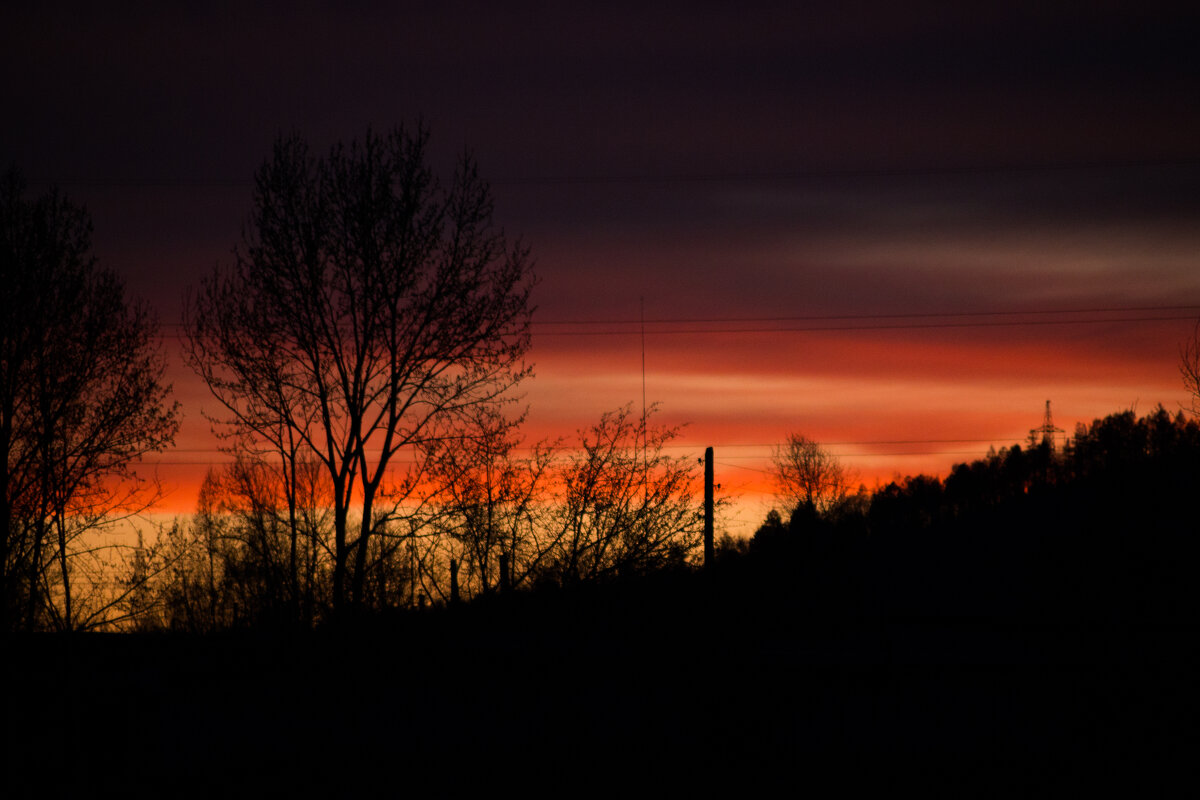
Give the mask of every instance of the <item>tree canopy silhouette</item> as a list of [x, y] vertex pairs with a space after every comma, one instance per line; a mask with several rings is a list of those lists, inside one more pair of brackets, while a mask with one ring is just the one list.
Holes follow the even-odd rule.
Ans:
[[1198, 322], [1191, 337], [1180, 346], [1180, 361], [1179, 368], [1185, 387], [1191, 396], [1191, 409], [1193, 413], [1200, 414], [1200, 322]]
[[785, 501], [789, 510], [802, 506], [818, 513], [828, 513], [844, 500], [849, 493], [852, 478], [835, 456], [816, 442], [801, 434], [791, 433], [785, 444], [776, 448], [772, 461], [772, 472], [778, 496]]
[[100, 267], [90, 252], [92, 227], [88, 213], [54, 191], [33, 200], [25, 199], [23, 182], [13, 169], [0, 182], [0, 353], [0, 604], [0, 629], [50, 627], [69, 630], [96, 622], [112, 604], [113, 598], [102, 596], [103, 580], [90, 580], [83, 562], [97, 551], [79, 544], [82, 535], [103, 525], [115, 511], [130, 509], [140, 498], [133, 467], [142, 455], [170, 445], [179, 424], [177, 406], [168, 403], [169, 388], [162, 380], [164, 361], [156, 345], [157, 326], [144, 304], [127, 301], [121, 281], [113, 272]]
[[828, 595], [847, 582], [837, 567], [856, 562], [869, 576], [874, 599], [896, 613], [1001, 615], [1023, 619], [1148, 621], [1194, 620], [1197, 612], [1191, 577], [1200, 549], [1196, 546], [1193, 497], [1200, 480], [1200, 423], [1180, 412], [1173, 415], [1160, 406], [1140, 419], [1129, 410], [1079, 425], [1062, 449], [1045, 440], [1027, 447], [1013, 445], [971, 462], [956, 464], [944, 479], [922, 474], [888, 482], [834, 516], [821, 519], [795, 512], [789, 521], [772, 512], [751, 541], [751, 553], [767, 562], [800, 563], [787, 569], [794, 583], [819, 586]]
[[192, 299], [186, 312], [187, 358], [228, 412], [219, 421], [246, 454], [271, 455], [288, 499], [292, 520], [291, 575], [297, 572], [296, 486], [306, 463], [317, 461], [333, 511], [333, 609], [361, 605], [373, 538], [385, 535], [420, 479], [420, 467], [402, 471], [397, 457], [406, 447], [414, 456], [430, 442], [456, 436], [461, 421], [480, 406], [503, 402], [508, 391], [527, 375], [532, 264], [528, 249], [493, 226], [491, 193], [470, 157], [465, 157], [447, 183], [440, 183], [427, 162], [427, 130], [399, 128], [382, 135], [371, 133], [347, 146], [339, 144], [318, 158], [299, 137], [280, 138], [256, 177], [251, 214], [233, 265], [217, 269]]

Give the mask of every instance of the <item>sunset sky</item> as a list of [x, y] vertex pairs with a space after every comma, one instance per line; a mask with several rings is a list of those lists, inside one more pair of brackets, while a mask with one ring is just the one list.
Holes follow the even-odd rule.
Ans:
[[423, 118], [441, 169], [467, 147], [494, 188], [497, 222], [532, 246], [538, 275], [527, 437], [569, 436], [608, 410], [642, 402], [643, 326], [646, 394], [664, 424], [685, 424], [680, 455], [714, 445], [722, 493], [735, 500], [727, 525], [751, 530], [765, 512], [763, 473], [772, 446], [794, 430], [829, 445], [868, 484], [919, 471], [943, 474], [951, 464], [1024, 439], [1051, 399], [1056, 425], [1065, 429], [1118, 410], [1188, 405], [1177, 368], [1179, 348], [1200, 315], [1200, 61], [1195, 21], [1147, 4], [1094, 3], [1081, 13], [1020, 4], [867, 3], [814, 11], [795, 3], [691, 3], [682, 15], [636, 3], [587, 4], [569, 12], [554, 4], [423, 3], [384, 12], [371, 3], [311, 3], [247, 8], [204, 3], [167, 11], [154, 4], [7, 11], [0, 32], [0, 158], [18, 167], [38, 194], [55, 183], [93, 215], [95, 254], [155, 307], [164, 325], [173, 385], [187, 416], [176, 450], [151, 459], [172, 491], [162, 510], [190, 511], [198, 478], [220, 455], [200, 410], [213, 407], [206, 388], [179, 362], [175, 338], [183, 296], [238, 243], [255, 172], [278, 133], [300, 132], [317, 148]]

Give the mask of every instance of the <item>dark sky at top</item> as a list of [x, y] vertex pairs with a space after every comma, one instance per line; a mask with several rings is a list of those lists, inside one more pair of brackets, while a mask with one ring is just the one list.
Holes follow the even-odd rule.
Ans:
[[[610, 232], [590, 255], [642, 246], [644, 254], [677, 246], [680, 259], [691, 260], [686, 240], [720, 230], [729, 248], [770, 238], [780, 229], [884, 236], [930, 210], [937, 226], [978, 227], [1138, 219], [1195, 221], [1200, 153], [1200, 55], [1190, 20], [1147, 4], [998, 5], [905, 3], [835, 4], [688, 4], [687, 10], [657, 10], [646, 4], [438, 4], [284, 3], [261, 6], [139, 3], [9, 12], [0, 39], [5, 117], [0, 153], [37, 183], [57, 182], [87, 202], [97, 217], [98, 243], [113, 246], [137, 273], [159, 269], [168, 255], [174, 271], [194, 273], [192, 258], [205, 269], [236, 241], [252, 174], [278, 133], [298, 131], [320, 146], [419, 117], [428, 122], [442, 163], [469, 147], [496, 188], [502, 223], [549, 247], [555, 261], [598, 231]], [[744, 287], [752, 306], [770, 298], [773, 278]], [[674, 281], [685, 277], [658, 254], [654, 263]], [[633, 293], [664, 295], [666, 288], [647, 285]]]
[[1182, 19], [1145, 4], [1071, 4], [1071, 10], [1009, 4], [991, 9], [974, 4], [836, 4], [836, 10], [806, 10], [807, 4], [688, 4], [688, 11], [657, 12], [641, 3], [565, 4], [473, 4], [413, 3], [382, 12], [374, 4], [298, 3], [256, 9], [201, 3], [166, 10], [153, 3], [9, 13], [4, 35], [5, 149], [49, 178], [111, 180], [244, 180], [278, 131], [297, 129], [315, 138], [343, 138], [371, 123], [380, 126], [424, 115], [446, 148], [467, 144], [478, 151], [499, 178], [752, 173], [823, 169], [920, 168], [1188, 158], [1195, 156], [1198, 108], [1195, 30]]
[[[93, 213], [96, 253], [171, 323], [179, 319], [181, 296], [237, 244], [255, 172], [278, 134], [299, 132], [318, 149], [399, 123], [425, 120], [439, 169], [469, 148], [495, 189], [497, 222], [531, 243], [540, 275], [535, 320], [638, 319], [687, 318], [949, 313], [1200, 304], [1200, 13], [1152, 3], [691, 3], [667, 10], [648, 3], [308, 3], [95, 4], [6, 10], [0, 28], [0, 159], [21, 169], [35, 191], [56, 183]], [[1178, 341], [1192, 328], [1186, 320], [1171, 325], [1041, 326], [811, 336], [650, 335], [647, 346], [649, 396], [665, 401], [669, 420], [692, 422], [703, 441], [777, 441], [791, 429], [829, 440], [1010, 436], [1038, 423], [1045, 398], [1053, 397], [1065, 425], [1130, 404], [1176, 397]], [[529, 401], [548, 429], [570, 430], [639, 395], [637, 337], [552, 337], [539, 327], [533, 342], [538, 377]]]

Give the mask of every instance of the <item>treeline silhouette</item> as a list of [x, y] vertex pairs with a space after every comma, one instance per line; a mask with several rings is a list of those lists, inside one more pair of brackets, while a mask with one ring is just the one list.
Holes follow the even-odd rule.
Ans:
[[301, 479], [288, 486], [278, 464], [242, 458], [223, 470], [210, 472], [201, 489], [197, 512], [164, 528], [154, 543], [142, 547], [122, 577], [129, 630], [198, 633], [245, 630], [267, 633], [348, 624], [401, 611], [465, 602], [503, 592], [605, 581], [685, 567], [696, 556], [703, 522], [696, 514], [697, 467], [690, 457], [668, 455], [663, 449], [679, 432], [633, 416], [628, 408], [609, 414], [581, 433], [577, 446], [569, 450], [560, 442], [542, 442], [527, 455], [519, 455], [515, 426], [500, 419], [487, 435], [444, 442], [423, 465], [420, 502], [403, 507], [403, 515], [377, 523], [367, 555], [346, 574], [364, 587], [357, 609], [340, 613], [336, 602], [333, 509], [324, 501], [316, 469], [298, 470]]
[[[661, 453], [672, 432], [642, 427], [627, 414], [609, 416], [584, 436], [583, 455], [569, 458], [549, 448], [524, 460], [502, 447], [484, 464], [453, 463], [455, 494], [434, 496], [408, 537], [386, 530], [377, 538], [394, 548], [371, 555], [363, 619], [523, 592], [534, 605], [557, 590], [588, 584], [623, 586], [658, 573], [683, 576], [677, 590], [754, 598], [732, 602], [753, 616], [766, 608], [813, 621], [859, 625], [897, 618], [978, 621], [1026, 625], [1193, 625], [1197, 620], [1191, 580], [1200, 554], [1194, 503], [1200, 480], [1200, 423], [1160, 407], [1143, 417], [1126, 410], [1081, 426], [1058, 448], [1051, 439], [1018, 444], [953, 467], [944, 479], [920, 474], [841, 496], [836, 503], [800, 502], [785, 519], [774, 510], [750, 539], [720, 538], [713, 567], [699, 575], [698, 522], [690, 502], [695, 478], [686, 464]], [[136, 629], [193, 632], [306, 629], [332, 622], [329, 547], [322, 548], [321, 509], [307, 505], [313, 531], [301, 539], [303, 572], [290, 573], [288, 510], [279, 487], [261, 465], [239, 463], [206, 482], [197, 514], [170, 527], [127, 576]], [[639, 447], [647, 436], [654, 441], [648, 456]], [[467, 472], [490, 484], [464, 483]]]
[[0, 176], [0, 620], [0, 630], [84, 630], [118, 621], [124, 596], [109, 583], [119, 558], [99, 540], [115, 523], [150, 506], [157, 495], [157, 485], [138, 476], [135, 466], [143, 456], [168, 448], [180, 424], [180, 406], [170, 400], [155, 318], [147, 304], [128, 297], [119, 274], [98, 264], [91, 252], [92, 223], [86, 210], [54, 191], [35, 198], [26, 197], [24, 180], [14, 167]]
[[533, 260], [529, 246], [494, 223], [491, 190], [468, 153], [444, 176], [430, 165], [428, 129], [421, 124], [373, 133], [318, 154], [298, 135], [280, 136], [255, 176], [249, 217], [230, 262], [219, 264], [184, 300], [183, 357], [206, 383], [221, 410], [210, 420], [233, 464], [207, 476], [195, 516], [156, 533], [137, 529], [137, 547], [108, 535], [155, 504], [157, 486], [136, 471], [143, 456], [171, 446], [182, 416], [163, 379], [165, 361], [148, 306], [126, 298], [120, 281], [90, 254], [91, 221], [86, 211], [53, 192], [30, 201], [14, 168], [0, 182], [0, 420], [0, 631], [173, 630], [200, 633], [241, 629], [302, 630], [394, 610], [463, 600], [513, 587], [577, 583], [640, 573], [685, 561], [696, 548], [702, 527], [694, 512], [695, 465], [662, 449], [678, 433], [620, 408], [580, 431], [575, 450], [547, 440], [520, 457], [522, 411], [515, 391], [530, 375]]
[[944, 479], [923, 475], [911, 476], [851, 497], [824, 513], [802, 503], [785, 520], [773, 511], [745, 547], [727, 546], [725, 557], [736, 555], [759, 583], [810, 596], [811, 603], [798, 603], [833, 615], [864, 614], [999, 618], [1030, 623], [1068, 621], [1113, 624], [1194, 624], [1197, 607], [1192, 585], [1200, 554], [1195, 503], [1200, 483], [1200, 424], [1180, 413], [1172, 415], [1161, 406], [1142, 418], [1127, 410], [1081, 426], [1060, 450], [1047, 438], [993, 452], [983, 459], [955, 465]]
[[[1194, 682], [1196, 617], [1194, 489], [1200, 476], [1200, 424], [1160, 408], [1140, 418], [1127, 410], [1081, 426], [1060, 450], [1047, 441], [1016, 445], [954, 467], [944, 479], [917, 475], [851, 496], [822, 512], [801, 504], [786, 520], [774, 512], [748, 541], [723, 537], [710, 570], [677, 559], [645, 570], [477, 593], [472, 600], [359, 615], [297, 636], [270, 623], [196, 636], [136, 634], [41, 640], [8, 662], [11, 684], [46, 689], [13, 704], [22, 736], [10, 735], [10, 746], [24, 753], [30, 732], [50, 737], [62, 722], [93, 716], [140, 747], [133, 775], [185, 776], [197, 787], [264, 776], [271, 787], [322, 780], [341, 787], [381, 773], [410, 786], [449, 790], [536, 775], [536, 781], [662, 779], [795, 773], [886, 785], [897, 768], [943, 779], [952, 770], [970, 770], [968, 787], [1031, 767], [1052, 779], [1096, 777], [1109, 758], [1131, 765], [1149, 751], [1160, 767], [1190, 753], [1200, 698]], [[56, 681], [83, 668], [109, 690], [82, 696], [50, 692]], [[113, 764], [116, 744], [92, 748]]]

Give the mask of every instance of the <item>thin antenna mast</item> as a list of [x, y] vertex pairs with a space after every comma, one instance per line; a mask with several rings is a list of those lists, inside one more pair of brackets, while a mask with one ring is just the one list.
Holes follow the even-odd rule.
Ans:
[[647, 438], [645, 356], [645, 329], [644, 296], [640, 296], [641, 354], [642, 409], [641, 422], [643, 445], [643, 472], [644, 496], [648, 499], [648, 457], [647, 453], [648, 445]]

